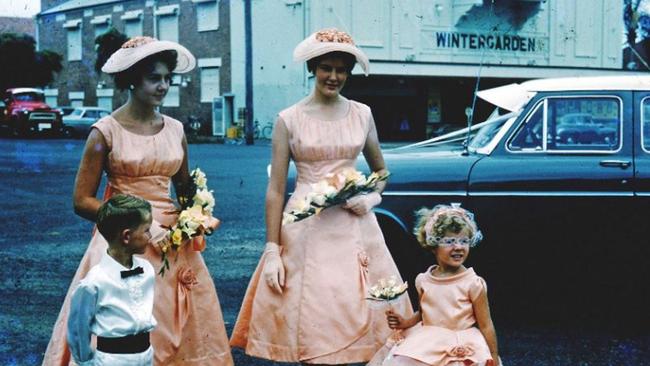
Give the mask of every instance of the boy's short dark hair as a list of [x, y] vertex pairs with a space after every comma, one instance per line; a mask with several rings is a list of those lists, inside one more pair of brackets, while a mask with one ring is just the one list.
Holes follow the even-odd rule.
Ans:
[[109, 241], [117, 237], [119, 233], [126, 229], [134, 229], [145, 222], [151, 214], [151, 204], [145, 200], [135, 196], [124, 194], [119, 194], [112, 197], [101, 205], [98, 211], [96, 224], [99, 231], [106, 240]]
[[177, 65], [177, 52], [173, 50], [166, 50], [151, 55], [139, 61], [127, 69], [121, 72], [113, 74], [114, 82], [117, 88], [121, 90], [126, 90], [132, 85], [137, 86], [141, 83], [144, 76], [153, 71], [156, 62], [161, 62], [167, 66], [170, 72], [173, 72]]

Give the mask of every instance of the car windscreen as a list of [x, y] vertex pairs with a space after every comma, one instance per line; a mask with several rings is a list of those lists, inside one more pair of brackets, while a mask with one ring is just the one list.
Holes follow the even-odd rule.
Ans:
[[81, 116], [83, 114], [83, 110], [81, 109], [76, 109], [72, 111], [73, 112], [69, 114], [72, 116]]
[[13, 94], [12, 98], [17, 101], [30, 102], [40, 102], [44, 101], [44, 95], [39, 93], [29, 92], [25, 92], [27, 93], [21, 93]]
[[468, 146], [469, 150], [476, 150], [487, 146], [494, 138], [506, 122], [515, 114], [513, 113], [509, 113], [500, 115], [500, 110], [496, 109], [485, 122], [482, 123], [483, 125], [471, 140]]

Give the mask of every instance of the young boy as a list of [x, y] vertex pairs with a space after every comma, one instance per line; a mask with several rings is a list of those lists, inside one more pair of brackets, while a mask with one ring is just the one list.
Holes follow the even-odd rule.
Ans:
[[[132, 255], [143, 254], [151, 239], [150, 227], [152, 223], [151, 206], [147, 201], [133, 196], [120, 194], [112, 197], [99, 208], [97, 216], [97, 228], [108, 243], [108, 248], [98, 264], [92, 267], [73, 294], [68, 322], [68, 332], [67, 339], [74, 361], [80, 365], [127, 365], [132, 366], [153, 365], [153, 350], [149, 342], [149, 332], [157, 325], [152, 313], [153, 306], [155, 274], [150, 262]], [[91, 334], [97, 335], [97, 346], [94, 352], [91, 347]]]

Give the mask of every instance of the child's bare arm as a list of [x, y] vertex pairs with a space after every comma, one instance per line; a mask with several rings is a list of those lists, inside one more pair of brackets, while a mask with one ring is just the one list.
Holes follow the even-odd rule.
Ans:
[[413, 326], [423, 319], [419, 310], [410, 317], [405, 319], [401, 315], [397, 314], [390, 310], [386, 312], [388, 324], [391, 329], [404, 329], [409, 328]]
[[497, 340], [496, 333], [490, 313], [487, 292], [484, 288], [481, 293], [473, 302], [474, 313], [478, 323], [481, 332], [486, 340], [488, 346], [495, 365], [499, 364]]

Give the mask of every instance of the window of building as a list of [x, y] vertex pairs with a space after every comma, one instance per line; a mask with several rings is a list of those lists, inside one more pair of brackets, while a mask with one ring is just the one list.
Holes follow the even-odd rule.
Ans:
[[198, 60], [198, 65], [200, 69], [201, 102], [211, 102], [216, 97], [220, 96], [220, 76], [221, 58], [207, 58]]
[[69, 92], [69, 94], [70, 106], [75, 107], [80, 107], [84, 105], [84, 101], [85, 93], [82, 91], [78, 92]]
[[101, 16], [96, 16], [92, 19], [90, 21], [91, 25], [95, 26], [94, 27], [94, 31], [95, 37], [99, 36], [107, 32], [111, 24], [112, 16], [110, 15], [99, 15]]
[[81, 27], [82, 19], [73, 19], [65, 22], [63, 26], [67, 32], [67, 61], [80, 61], [82, 57], [82, 31]]
[[126, 36], [130, 38], [143, 35], [143, 10], [132, 10], [124, 13], [121, 18], [124, 22], [124, 32]]
[[48, 106], [53, 107], [57, 107], [58, 105], [58, 89], [44, 89], [45, 101]]
[[107, 110], [112, 111], [113, 107], [113, 89], [98, 89], [96, 90], [97, 100], [97, 106], [101, 108], [103, 108]]
[[199, 32], [217, 30], [219, 27], [219, 0], [191, 0], [195, 3], [197, 18], [197, 29]]
[[170, 5], [168, 6], [159, 7], [155, 12], [158, 29], [158, 39], [163, 40], [178, 42], [179, 35], [178, 12], [179, 8], [178, 5]]
[[178, 85], [174, 85], [170, 86], [167, 94], [163, 102], [163, 106], [166, 107], [179, 107], [180, 105], [180, 89]]

